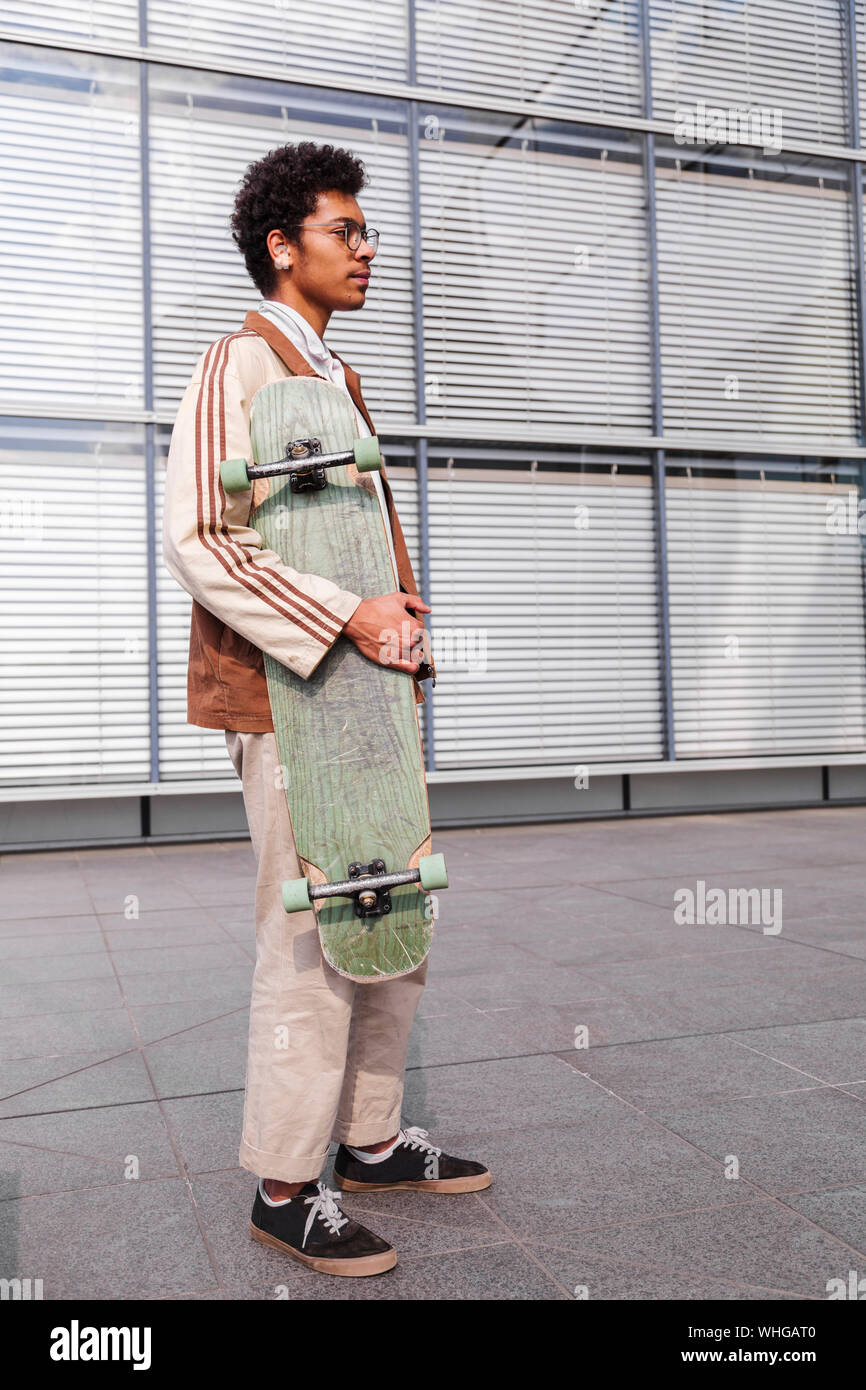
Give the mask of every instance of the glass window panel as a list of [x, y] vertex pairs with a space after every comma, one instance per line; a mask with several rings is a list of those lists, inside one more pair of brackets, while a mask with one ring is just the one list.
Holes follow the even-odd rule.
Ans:
[[656, 169], [661, 336], [666, 431], [744, 441], [758, 435], [799, 448], [803, 437], [856, 441], [857, 431], [856, 372], [849, 196], [843, 169], [801, 163], [739, 164], [733, 156], [669, 157], [667, 151]]
[[20, 785], [149, 780], [149, 742], [146, 492], [142, 426], [61, 421], [23, 421], [8, 418], [0, 421], [0, 772], [4, 784]]
[[241, 6], [230, 0], [148, 0], [148, 42], [153, 51], [195, 55], [202, 68], [218, 67], [222, 64], [254, 66], [256, 70], [291, 68], [329, 79], [357, 77], [365, 80], [402, 81], [406, 75], [408, 35], [406, 0], [332, 0], [325, 6], [313, 0], [245, 0]]
[[67, 38], [71, 42], [89, 39], [109, 43], [138, 45], [139, 36], [139, 0], [4, 0], [2, 11], [2, 24], [5, 30], [19, 30], [40, 37]]
[[197, 357], [218, 336], [241, 326], [245, 313], [260, 302], [230, 235], [229, 221], [237, 188], [248, 164], [279, 145], [306, 139], [343, 146], [364, 161], [371, 183], [358, 198], [368, 223], [381, 229], [381, 241], [367, 303], [360, 313], [332, 316], [326, 341], [364, 377], [364, 397], [378, 428], [414, 419], [415, 400], [409, 183], [405, 125], [398, 104], [245, 79], [158, 68], [152, 77], [150, 119], [155, 371], [156, 398], [159, 409], [175, 408]]
[[135, 410], [143, 406], [142, 226], [137, 64], [5, 43], [0, 46], [0, 338], [0, 403], [18, 411], [94, 409]]
[[641, 113], [641, 64], [639, 38], [639, 0], [513, 0], [504, 6], [500, 0], [418, 0], [416, 7], [417, 43], [417, 78], [419, 85], [458, 92], [467, 97], [538, 103], [573, 110], [625, 115]]
[[[658, 118], [675, 120], [679, 109], [697, 111], [698, 102], [721, 113], [728, 127], [732, 112], [753, 107], [779, 113], [779, 131], [783, 142], [810, 140], [847, 144], [844, 74], [843, 15], [845, 7], [836, 0], [797, 0], [796, 4], [780, 5], [778, 0], [650, 0], [652, 21], [653, 111]], [[729, 138], [726, 143], [746, 143]]]
[[484, 460], [484, 449], [437, 446], [431, 450], [429, 493], [433, 651], [439, 677], [434, 697], [437, 768], [601, 761], [662, 756], [652, 486], [646, 463], [586, 454], [587, 471], [570, 468], [564, 457], [513, 450], [509, 469]]
[[765, 476], [754, 463], [751, 478], [694, 474], [668, 478], [666, 495], [672, 665], [677, 751], [679, 758], [856, 752], [866, 749], [866, 656], [861, 541], [857, 528], [859, 493], [850, 483], [815, 476], [801, 481]]
[[622, 136], [515, 118], [491, 117], [444, 109], [423, 119], [420, 134], [421, 204], [423, 246], [426, 401], [428, 421], [488, 428], [495, 437], [517, 425], [602, 432], [650, 429], [650, 375], [643, 176], [636, 147]]

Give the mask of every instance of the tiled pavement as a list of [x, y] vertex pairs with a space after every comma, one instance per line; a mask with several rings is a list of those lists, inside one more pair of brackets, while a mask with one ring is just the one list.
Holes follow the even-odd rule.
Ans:
[[[0, 1243], [0, 1276], [42, 1278], [45, 1298], [272, 1299], [281, 1285], [299, 1299], [569, 1299], [584, 1287], [594, 1299], [824, 1300], [828, 1279], [866, 1276], [866, 928], [863, 860], [866, 808], [831, 809], [452, 831], [436, 836], [452, 871], [410, 1052], [403, 1120], [424, 1126], [451, 1151], [487, 1161], [496, 1181], [485, 1193], [451, 1198], [404, 1193], [346, 1196], [345, 1207], [398, 1246], [399, 1266], [379, 1279], [337, 1280], [313, 1274], [249, 1241], [247, 1226], [255, 1178], [236, 1167], [245, 1060], [246, 1008], [254, 951], [251, 848], [237, 843], [3, 857], [0, 863]], [[782, 932], [764, 932], [760, 923], [684, 926], [674, 921], [674, 892], [702, 880], [710, 887], [782, 890]]]

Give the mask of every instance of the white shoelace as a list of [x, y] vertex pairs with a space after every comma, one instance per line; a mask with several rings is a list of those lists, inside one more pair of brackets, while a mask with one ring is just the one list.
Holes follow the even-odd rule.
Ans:
[[316, 1218], [322, 1219], [331, 1233], [336, 1235], [349, 1220], [341, 1211], [337, 1203], [340, 1194], [326, 1187], [322, 1182], [317, 1182], [317, 1194], [305, 1197], [305, 1205], [312, 1207], [307, 1221], [301, 1248], [305, 1247], [307, 1238]]
[[428, 1131], [418, 1126], [411, 1126], [402, 1131], [404, 1144], [412, 1150], [420, 1149], [436, 1156], [441, 1156], [442, 1150], [431, 1143], [427, 1139]]

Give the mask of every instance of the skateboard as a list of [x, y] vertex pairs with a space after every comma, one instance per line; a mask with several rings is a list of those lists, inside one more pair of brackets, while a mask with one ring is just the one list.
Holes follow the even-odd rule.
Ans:
[[[283, 780], [303, 877], [282, 884], [282, 903], [287, 913], [314, 910], [323, 955], [335, 972], [359, 982], [379, 981], [410, 973], [426, 958], [432, 942], [434, 890], [448, 886], [444, 855], [431, 853], [429, 806], [412, 676], [365, 658], [348, 639], [340, 635], [307, 680], [264, 653], [264, 663]], [[266, 545], [297, 570], [321, 575], [363, 598], [398, 590], [372, 471], [382, 467], [377, 438], [357, 438], [353, 407], [343, 392], [323, 379], [297, 376], [259, 388], [251, 404], [250, 427], [254, 464], [236, 458], [222, 462], [219, 477], [226, 492], [254, 489], [250, 523]]]

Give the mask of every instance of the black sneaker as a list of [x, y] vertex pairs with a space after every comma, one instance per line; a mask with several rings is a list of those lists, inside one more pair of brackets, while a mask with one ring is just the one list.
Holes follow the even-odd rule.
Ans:
[[393, 1268], [397, 1262], [396, 1252], [393, 1246], [344, 1214], [338, 1204], [339, 1195], [320, 1182], [308, 1182], [295, 1197], [275, 1205], [269, 1203], [264, 1194], [264, 1182], [260, 1179], [252, 1212], [250, 1227], [252, 1237], [263, 1244], [283, 1252], [316, 1271], [341, 1276], [363, 1276], [377, 1274]]
[[377, 1191], [397, 1189], [408, 1189], [457, 1194], [483, 1190], [491, 1185], [492, 1177], [488, 1169], [480, 1162], [459, 1159], [443, 1153], [441, 1149], [428, 1142], [426, 1130], [414, 1126], [400, 1130], [399, 1140], [393, 1152], [386, 1158], [371, 1164], [356, 1158], [345, 1145], [340, 1144], [334, 1166], [335, 1177], [345, 1191]]

